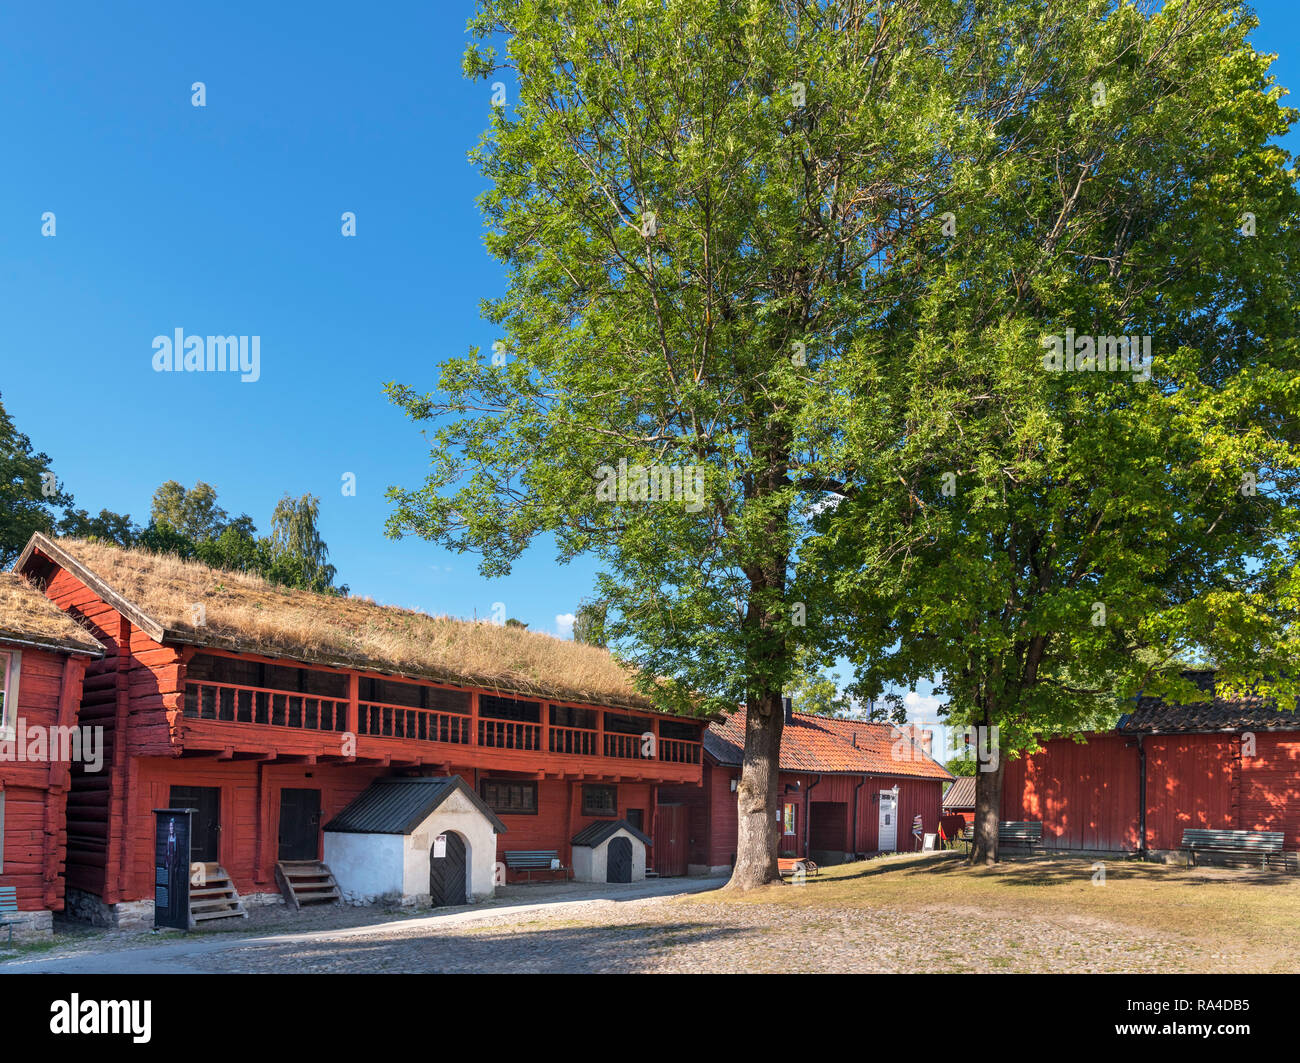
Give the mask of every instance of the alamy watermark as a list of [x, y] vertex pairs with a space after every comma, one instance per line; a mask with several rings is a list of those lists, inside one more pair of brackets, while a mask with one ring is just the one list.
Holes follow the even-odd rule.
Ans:
[[1043, 369], [1053, 372], [1133, 372], [1133, 381], [1150, 381], [1152, 363], [1151, 336], [1108, 336], [1076, 335], [1073, 328], [1067, 328], [1063, 337], [1055, 335], [1044, 337], [1043, 345], [1051, 349], [1043, 355]]
[[701, 466], [689, 466], [629, 465], [626, 459], [620, 459], [617, 467], [606, 465], [599, 466], [596, 470], [600, 480], [596, 488], [596, 496], [599, 501], [640, 502], [684, 502], [686, 511], [694, 513], [703, 508], [704, 484], [704, 472]]
[[29, 726], [23, 717], [18, 717], [13, 726], [0, 733], [0, 762], [52, 763], [57, 762], [82, 763], [88, 773], [97, 773], [102, 769], [104, 760], [104, 738], [102, 726]]
[[239, 373], [242, 382], [256, 382], [260, 377], [260, 336], [185, 335], [183, 328], [175, 328], [173, 336], [157, 335], [152, 342], [154, 352], [152, 363], [155, 372], [224, 372]]

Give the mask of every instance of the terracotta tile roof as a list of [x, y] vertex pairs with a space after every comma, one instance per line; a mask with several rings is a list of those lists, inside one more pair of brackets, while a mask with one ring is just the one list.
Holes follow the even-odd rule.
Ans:
[[[861, 773], [947, 780], [953, 777], [894, 726], [887, 724], [795, 713], [783, 731], [780, 768], [785, 771], [824, 773]], [[719, 764], [740, 765], [744, 743], [745, 714], [743, 709], [711, 724], [704, 734], [704, 749]]]
[[104, 649], [101, 643], [23, 577], [12, 572], [0, 572], [0, 640], [26, 645], [102, 656]]
[[[1250, 730], [1275, 731], [1300, 731], [1300, 714], [1295, 707], [1279, 710], [1274, 699], [1255, 696], [1228, 698], [1215, 695], [1212, 700], [1190, 703], [1171, 703], [1157, 697], [1139, 697], [1135, 710], [1120, 719], [1117, 731], [1130, 734], [1157, 733], [1197, 733]], [[1184, 673], [1184, 677], [1193, 680], [1201, 690], [1214, 693], [1214, 673], [1206, 671]]]
[[974, 808], [976, 797], [976, 778], [972, 776], [959, 776], [954, 780], [945, 793], [942, 800], [942, 806], [944, 810], [953, 809]]

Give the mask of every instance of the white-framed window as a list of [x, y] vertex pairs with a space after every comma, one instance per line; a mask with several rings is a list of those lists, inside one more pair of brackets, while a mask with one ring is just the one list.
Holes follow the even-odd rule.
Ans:
[[0, 650], [0, 739], [12, 739], [16, 725], [18, 708], [19, 680], [21, 669], [21, 652], [14, 650]]

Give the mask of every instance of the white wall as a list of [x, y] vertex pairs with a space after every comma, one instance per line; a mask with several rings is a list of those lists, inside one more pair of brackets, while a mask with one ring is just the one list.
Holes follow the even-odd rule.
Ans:
[[605, 883], [607, 879], [608, 845], [614, 838], [625, 837], [632, 843], [632, 882], [644, 880], [646, 868], [646, 848], [644, 843], [624, 829], [620, 829], [596, 847], [575, 846], [573, 850], [574, 877], [576, 881]]
[[430, 854], [434, 838], [440, 833], [453, 832], [459, 833], [466, 843], [468, 871], [467, 896], [471, 903], [493, 897], [495, 887], [496, 836], [491, 823], [475, 805], [460, 790], [451, 794], [406, 840], [403, 875], [404, 885], [403, 894], [428, 900], [429, 886]]
[[[408, 839], [400, 835], [347, 833], [326, 831], [324, 835], [324, 861], [333, 873], [346, 902], [353, 904], [372, 903], [382, 897], [400, 895], [403, 891], [403, 845]], [[428, 887], [426, 870], [425, 892]]]

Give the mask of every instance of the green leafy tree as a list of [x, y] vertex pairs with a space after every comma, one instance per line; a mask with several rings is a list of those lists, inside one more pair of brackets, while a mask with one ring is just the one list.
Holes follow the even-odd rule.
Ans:
[[976, 774], [977, 763], [974, 758], [967, 756], [957, 756], [947, 761], [945, 766], [948, 771], [955, 776], [971, 776]]
[[[1271, 143], [1295, 121], [1268, 73], [1271, 57], [1256, 53], [1245, 39], [1254, 19], [1233, 5], [1187, 0], [1146, 15], [1135, 7], [1068, 4], [1010, 72], [1026, 88], [1020, 106], [979, 117], [965, 81], [935, 82], [955, 113], [968, 115], [981, 134], [964, 143], [938, 210], [953, 210], [960, 222], [948, 240], [937, 225], [919, 226], [900, 249], [919, 281], [892, 312], [907, 339], [897, 350], [910, 384], [876, 399], [904, 429], [839, 505], [823, 513], [825, 534], [809, 547], [840, 574], [842, 625], [862, 696], [937, 675], [951, 725], [978, 727], [977, 747], [998, 742], [997, 770], [978, 771], [974, 863], [996, 860], [998, 812], [1006, 758], [1035, 747], [1039, 737], [1113, 721], [1122, 701], [1140, 690], [1193, 700], [1198, 692], [1177, 675], [1190, 658], [1218, 667], [1221, 690], [1255, 688], [1293, 704], [1297, 691], [1297, 397], [1300, 393], [1296, 227], [1300, 217], [1292, 158]], [[1101, 336], [1150, 337], [1151, 362], [1118, 372]], [[1063, 366], [1056, 356], [1086, 334], [1104, 363]]]
[[53, 473], [49, 456], [34, 450], [30, 438], [18, 430], [12, 418], [0, 402], [0, 567], [10, 568], [32, 535], [37, 532], [51, 533], [55, 527], [57, 510], [72, 505], [73, 499]]
[[578, 606], [574, 613], [573, 636], [574, 641], [603, 648], [607, 646], [605, 632], [607, 608], [604, 602], [583, 599]]
[[277, 504], [273, 513], [270, 540], [276, 559], [275, 565], [286, 571], [293, 573], [298, 585], [322, 591], [331, 589], [336, 575], [336, 567], [328, 563], [328, 548], [318, 529], [319, 499], [309, 493], [295, 499], [287, 494]]
[[826, 671], [826, 662], [822, 661], [808, 648], [804, 646], [797, 654], [796, 670], [787, 687], [787, 694], [792, 700], [793, 709], [798, 712], [818, 715], [839, 716], [851, 714], [854, 708], [852, 700], [842, 688], [840, 676]]
[[[483, 309], [504, 336], [491, 361], [471, 355], [446, 363], [434, 394], [393, 382], [388, 395], [414, 420], [435, 422], [429, 477], [416, 489], [393, 488], [392, 535], [419, 534], [451, 549], [480, 551], [485, 575], [502, 575], [538, 535], [553, 535], [561, 561], [589, 552], [604, 562], [596, 593], [609, 607], [606, 638], [635, 668], [637, 684], [664, 709], [688, 714], [746, 707], [745, 757], [738, 789], [738, 846], [731, 886], [745, 889], [777, 880], [777, 776], [784, 690], [795, 675], [798, 649], [830, 638], [819, 605], [833, 590], [830, 574], [800, 564], [799, 551], [831, 483], [843, 481], [849, 437], [885, 440], [870, 404], [855, 405], [846, 421], [833, 397], [850, 379], [843, 362], [892, 374], [889, 347], [867, 337], [898, 296], [886, 265], [900, 220], [917, 215], [942, 186], [932, 126], [952, 119], [929, 101], [942, 64], [928, 57], [934, 38], [951, 30], [926, 23], [921, 4], [899, 5], [897, 17], [873, 3], [609, 3], [585, 0], [563, 5], [487, 0], [474, 18], [464, 67], [472, 78], [518, 80], [513, 108], [499, 108], [475, 157], [491, 185], [482, 199], [489, 249], [508, 267], [508, 291]], [[505, 38], [505, 55], [487, 41]]]
[[128, 516], [102, 508], [97, 516], [91, 516], [85, 509], [69, 508], [58, 522], [56, 529], [59, 535], [94, 540], [111, 542], [123, 547], [134, 546], [143, 530]]
[[231, 524], [252, 535], [255, 530], [252, 520], [245, 514], [232, 521], [225, 509], [218, 504], [216, 488], [200, 480], [189, 490], [177, 481], [169, 480], [161, 485], [154, 493], [151, 508], [151, 524], [167, 525], [196, 542], [215, 539]]

